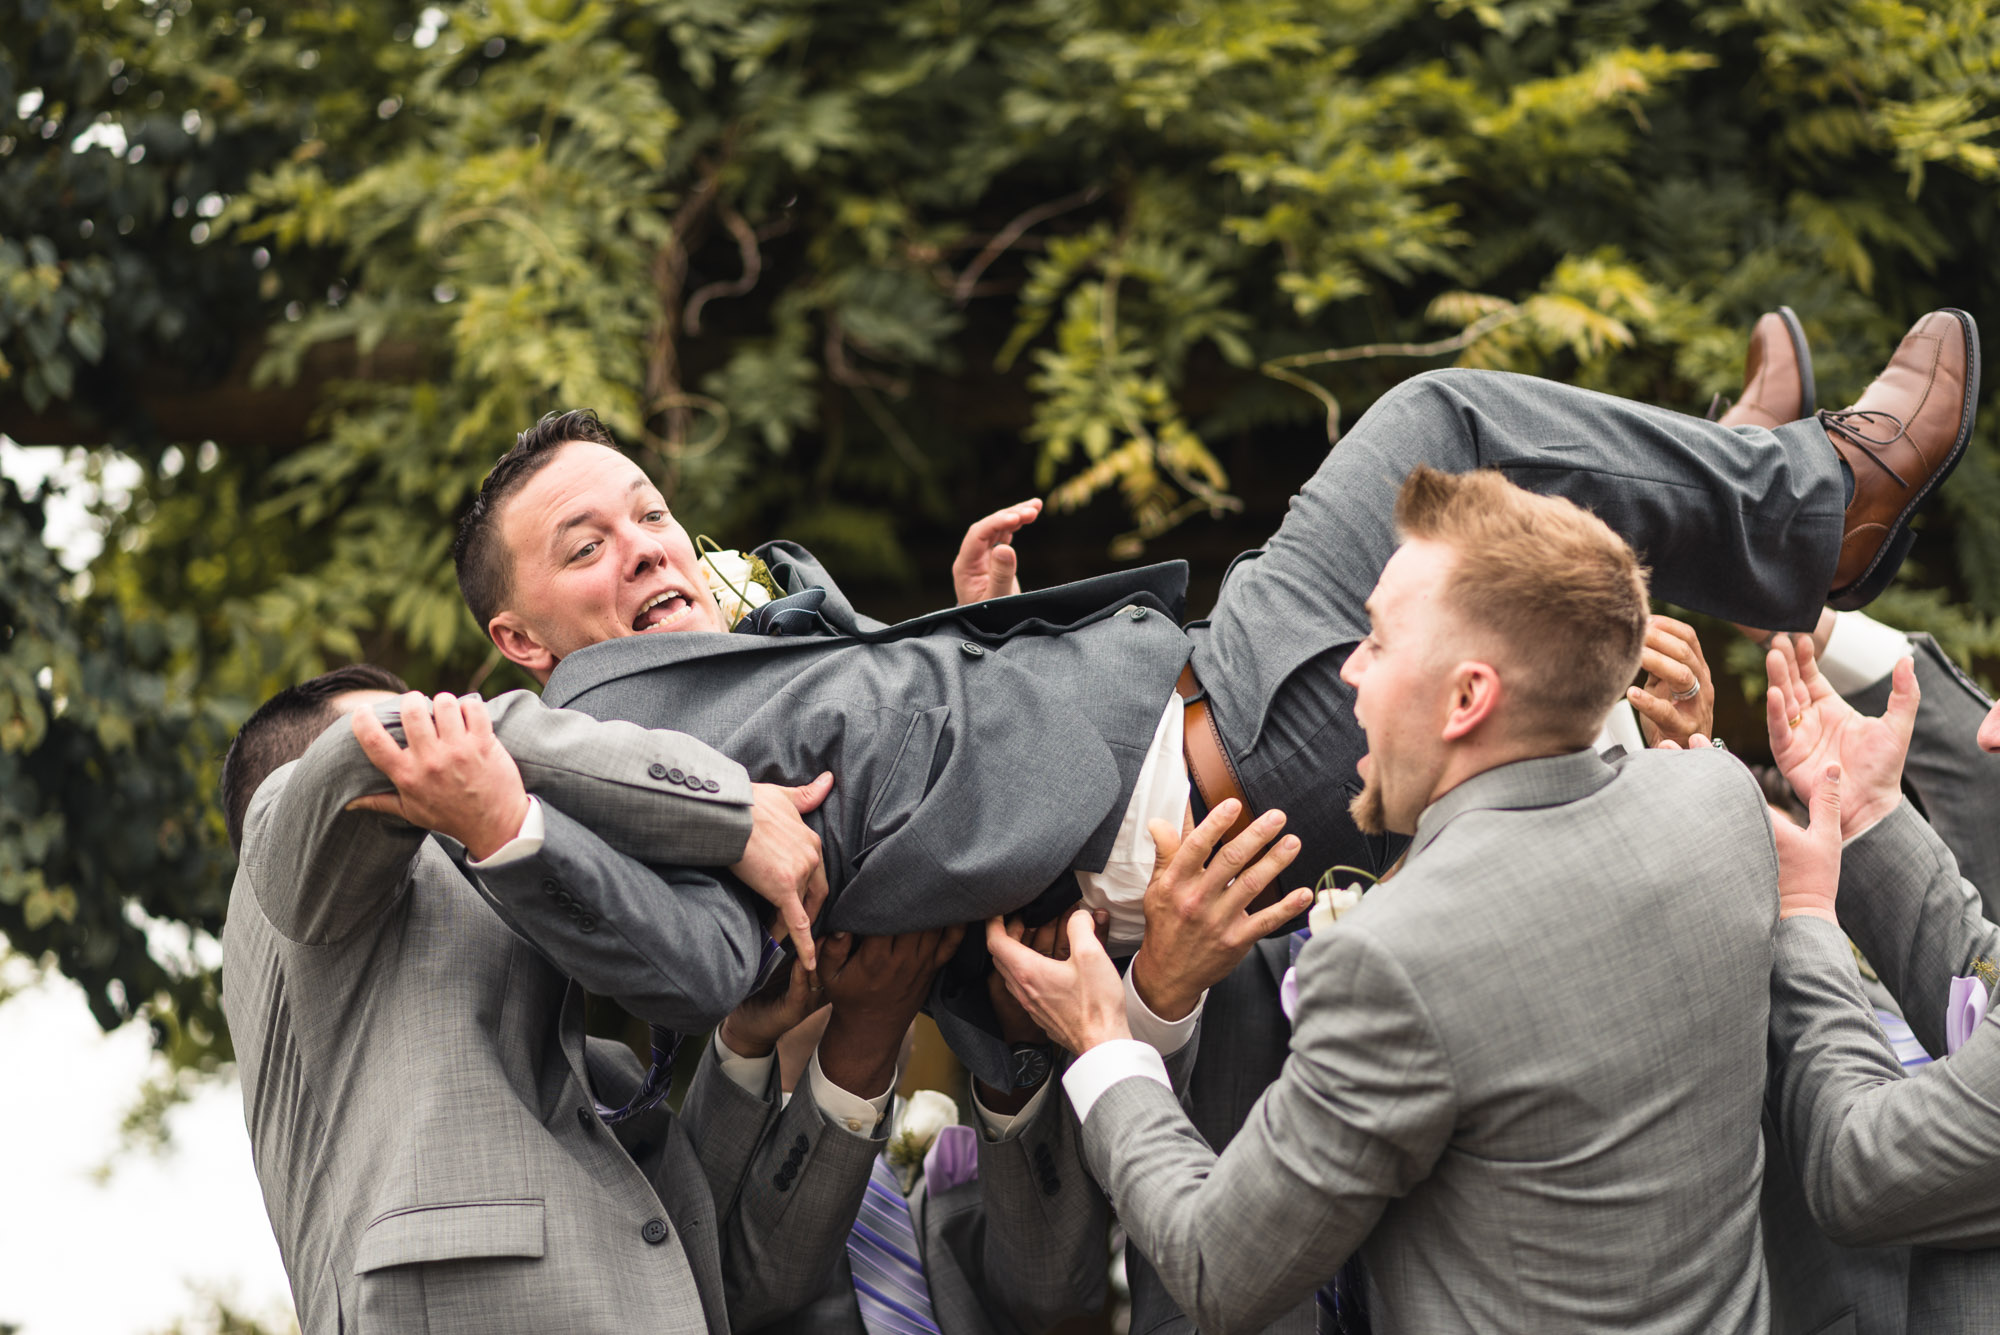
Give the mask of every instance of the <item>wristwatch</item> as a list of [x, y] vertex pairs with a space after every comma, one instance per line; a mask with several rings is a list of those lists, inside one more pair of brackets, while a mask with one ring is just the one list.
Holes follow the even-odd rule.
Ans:
[[1054, 1064], [1054, 1044], [1017, 1043], [1009, 1047], [1013, 1076], [1013, 1089], [1030, 1088], [1040, 1084], [1049, 1076]]

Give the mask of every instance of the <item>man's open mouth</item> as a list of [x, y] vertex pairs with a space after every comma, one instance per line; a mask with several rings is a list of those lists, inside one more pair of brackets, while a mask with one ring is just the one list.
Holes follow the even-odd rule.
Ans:
[[633, 631], [642, 633], [671, 627], [693, 610], [686, 595], [677, 590], [667, 590], [651, 598], [640, 610], [632, 622]]

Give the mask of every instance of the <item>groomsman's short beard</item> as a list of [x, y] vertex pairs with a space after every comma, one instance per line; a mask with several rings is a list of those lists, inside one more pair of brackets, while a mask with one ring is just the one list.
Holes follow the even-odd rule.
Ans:
[[1376, 767], [1371, 766], [1371, 772], [1364, 782], [1363, 790], [1350, 800], [1349, 810], [1351, 817], [1359, 830], [1364, 834], [1380, 836], [1386, 832], [1386, 817], [1384, 801]]

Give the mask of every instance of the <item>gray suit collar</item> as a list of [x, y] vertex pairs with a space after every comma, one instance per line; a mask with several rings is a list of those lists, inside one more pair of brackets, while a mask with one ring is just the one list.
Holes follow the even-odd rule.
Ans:
[[1586, 797], [1611, 781], [1616, 772], [1591, 748], [1570, 753], [1511, 763], [1474, 775], [1436, 800], [1421, 814], [1408, 857], [1417, 857], [1454, 818], [1465, 812], [1477, 810], [1520, 810], [1563, 805]]

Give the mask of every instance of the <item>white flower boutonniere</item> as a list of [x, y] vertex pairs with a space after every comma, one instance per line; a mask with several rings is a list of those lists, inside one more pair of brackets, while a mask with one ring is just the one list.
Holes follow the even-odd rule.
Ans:
[[775, 581], [767, 565], [760, 557], [735, 550], [720, 549], [703, 534], [696, 539], [704, 575], [716, 602], [726, 629], [733, 629], [749, 612], [773, 599], [778, 593]]
[[890, 1164], [900, 1170], [906, 1190], [929, 1148], [945, 1127], [958, 1122], [958, 1108], [953, 1100], [941, 1092], [926, 1089], [914, 1092], [904, 1105], [887, 1149]]
[[1331, 887], [1319, 890], [1308, 916], [1308, 924], [1314, 936], [1331, 928], [1339, 919], [1359, 906], [1364, 895], [1359, 884], [1344, 889]]

